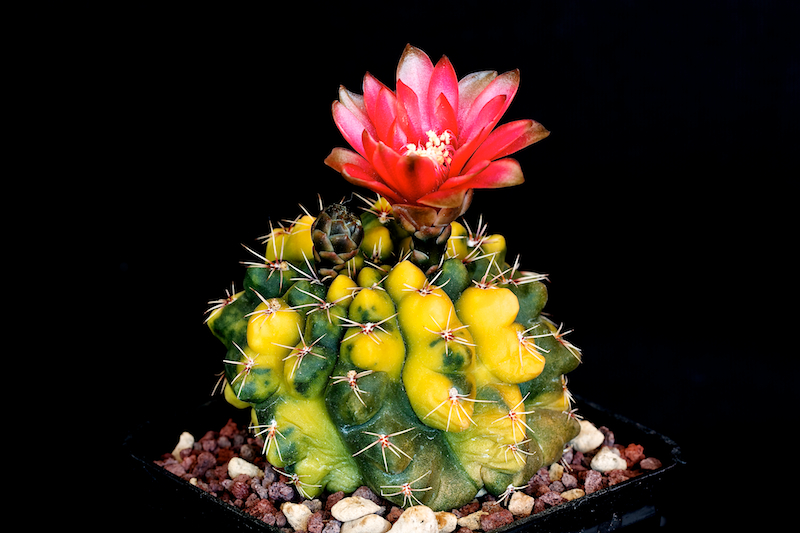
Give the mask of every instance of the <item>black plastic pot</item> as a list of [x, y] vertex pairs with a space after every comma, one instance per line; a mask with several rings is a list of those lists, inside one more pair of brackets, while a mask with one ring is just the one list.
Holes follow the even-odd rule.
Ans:
[[[171, 523], [179, 524], [183, 531], [194, 526], [210, 531], [217, 527], [231, 530], [274, 532], [278, 530], [221, 501], [153, 463], [164, 453], [171, 451], [183, 430], [200, 437], [208, 430], [221, 428], [231, 418], [244, 425], [248, 424], [249, 412], [237, 410], [221, 400], [211, 400], [192, 411], [174, 414], [146, 423], [131, 433], [122, 444], [127, 471], [126, 484], [135, 490], [133, 497], [137, 501], [130, 519], [160, 528]], [[599, 426], [605, 425], [615, 433], [617, 442], [642, 444], [647, 456], [658, 458], [664, 464], [662, 468], [533, 515], [510, 526], [494, 530], [499, 533], [546, 532], [605, 532], [624, 528], [626, 532], [656, 529], [668, 522], [672, 511], [673, 487], [683, 466], [680, 448], [669, 438], [617, 414], [612, 413], [594, 403], [578, 397], [575, 404], [584, 418]]]

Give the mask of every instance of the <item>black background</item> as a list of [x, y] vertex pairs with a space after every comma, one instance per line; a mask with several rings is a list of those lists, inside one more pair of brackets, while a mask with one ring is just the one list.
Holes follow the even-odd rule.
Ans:
[[759, 475], [783, 466], [793, 453], [784, 447], [791, 424], [797, 366], [791, 315], [797, 315], [793, 280], [796, 194], [787, 188], [797, 177], [799, 71], [797, 40], [798, 7], [791, 2], [614, 2], [476, 2], [396, 3], [389, 8], [351, 2], [242, 12], [113, 9], [69, 29], [52, 51], [63, 96], [50, 103], [66, 138], [78, 122], [85, 132], [66, 161], [82, 175], [68, 189], [89, 200], [85, 207], [66, 210], [87, 259], [76, 264], [90, 290], [92, 361], [119, 362], [112, 384], [92, 378], [83, 389], [94, 406], [113, 406], [112, 444], [146, 419], [202, 402], [210, 395], [223, 353], [202, 323], [207, 305], [243, 276], [244, 247], [269, 231], [269, 222], [297, 216], [301, 204], [315, 211], [318, 193], [331, 202], [356, 190], [322, 162], [333, 147], [345, 145], [329, 114], [340, 84], [358, 93], [366, 70], [393, 87], [396, 64], [407, 42], [424, 49], [434, 61], [447, 54], [460, 77], [477, 70], [521, 70], [521, 88], [502, 122], [531, 117], [552, 131], [550, 137], [518, 153], [527, 183], [510, 189], [477, 192], [467, 220], [483, 215], [491, 232], [503, 233], [526, 269], [550, 274], [548, 311], [573, 332], [569, 338], [584, 351], [584, 364], [569, 376], [573, 391], [673, 438], [682, 447], [687, 464], [680, 496], [688, 508], [671, 526], [698, 519], [721, 526], [765, 517], [757, 505], [782, 506], [781, 485], [767, 486]]

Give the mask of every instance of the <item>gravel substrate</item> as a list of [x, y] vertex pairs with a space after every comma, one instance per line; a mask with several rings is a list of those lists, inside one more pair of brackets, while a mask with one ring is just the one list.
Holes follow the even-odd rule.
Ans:
[[[344, 521], [336, 519], [342, 504], [332, 512], [335, 505], [346, 497], [360, 497], [378, 505], [370, 514], [381, 516], [362, 528], [346, 527], [352, 531], [385, 531], [396, 522], [404, 511], [363, 486], [350, 496], [343, 493], [325, 493], [314, 499], [305, 498], [301, 486], [293, 485], [291, 479], [268, 464], [261, 452], [264, 442], [245, 428], [240, 428], [232, 419], [218, 431], [209, 431], [198, 439], [185, 433], [172, 453], [164, 453], [155, 463], [177, 476], [267, 524], [275, 526], [286, 532], [305, 531], [312, 533], [339, 533]], [[440, 531], [462, 533], [477, 531], [491, 531], [520, 519], [661, 467], [661, 462], [656, 458], [647, 456], [640, 444], [617, 444], [612, 431], [604, 427], [595, 428], [584, 421], [590, 430], [602, 432], [603, 441], [590, 451], [580, 451], [568, 446], [560, 463], [542, 469], [530, 479], [528, 484], [500, 497], [485, 494], [462, 508], [436, 514]], [[602, 464], [610, 464], [613, 468], [604, 472]], [[397, 526], [393, 530], [415, 530]]]

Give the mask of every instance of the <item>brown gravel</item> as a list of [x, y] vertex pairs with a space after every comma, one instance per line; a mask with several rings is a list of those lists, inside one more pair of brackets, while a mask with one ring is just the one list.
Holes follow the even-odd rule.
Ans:
[[[339, 533], [342, 524], [331, 517], [330, 508], [345, 496], [344, 492], [326, 493], [310, 502], [301, 496], [288, 478], [271, 468], [261, 453], [264, 442], [230, 420], [219, 431], [207, 431], [190, 449], [182, 450], [179, 460], [166, 452], [154, 462], [166, 470], [255, 518], [287, 532], [292, 531], [280, 509], [282, 503], [289, 501], [307, 505], [313, 513], [308, 525], [308, 531], [312, 533]], [[594, 452], [580, 453], [567, 448], [561, 461], [565, 468], [559, 479], [552, 479], [548, 468], [543, 468], [532, 477], [523, 492], [535, 498], [533, 509], [534, 514], [562, 504], [567, 501], [562, 494], [573, 489], [580, 489], [589, 494], [662, 467], [660, 459], [646, 456], [646, 450], [639, 444], [620, 445], [616, 443], [613, 432], [607, 428], [600, 427], [606, 438], [603, 445], [615, 448], [626, 461], [628, 469], [601, 473], [589, 467]], [[482, 531], [490, 531], [525, 517], [513, 515], [508, 509], [506, 502], [499, 504], [494, 496], [488, 495], [452, 511], [457, 517], [464, 517], [480, 510], [486, 513], [480, 519]], [[239, 457], [259, 467], [265, 474], [263, 478], [251, 478], [243, 474], [233, 479], [229, 478], [227, 465], [232, 457]], [[402, 513], [402, 509], [378, 496], [366, 486], [359, 488], [354, 494], [374, 501], [386, 509], [384, 517], [393, 524]], [[473, 533], [468, 528], [460, 527], [455, 533]]]

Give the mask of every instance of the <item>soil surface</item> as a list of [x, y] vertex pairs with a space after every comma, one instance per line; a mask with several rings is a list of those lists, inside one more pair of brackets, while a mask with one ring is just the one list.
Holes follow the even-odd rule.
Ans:
[[[267, 463], [262, 452], [264, 441], [230, 419], [225, 426], [217, 430], [210, 430], [195, 440], [192, 446], [182, 450], [175, 456], [168, 451], [154, 462], [175, 475], [265, 523], [287, 532], [295, 531], [280, 508], [286, 501], [308, 506], [312, 513], [305, 528], [311, 533], [339, 533], [342, 523], [331, 515], [332, 506], [347, 495], [341, 492], [325, 493], [313, 499], [305, 498], [302, 483], [293, 483], [291, 478]], [[523, 518], [627, 480], [663, 466], [657, 458], [647, 456], [643, 447], [636, 443], [622, 444], [615, 442], [614, 432], [605, 427], [598, 427], [606, 438], [600, 447], [590, 452], [582, 453], [567, 447], [560, 462], [537, 472], [524, 487], [510, 488], [508, 493], [497, 497], [486, 493], [464, 507], [449, 511], [457, 518], [456, 533], [470, 533], [474, 531], [491, 531]], [[605, 446], [625, 460], [626, 468], [601, 472], [591, 468], [592, 458]], [[363, 486], [353, 494], [374, 501], [384, 508], [382, 516], [391, 523], [396, 522], [403, 510]], [[228, 463], [235, 456], [257, 466], [264, 473], [263, 477], [240, 474], [233, 479], [229, 476]]]

